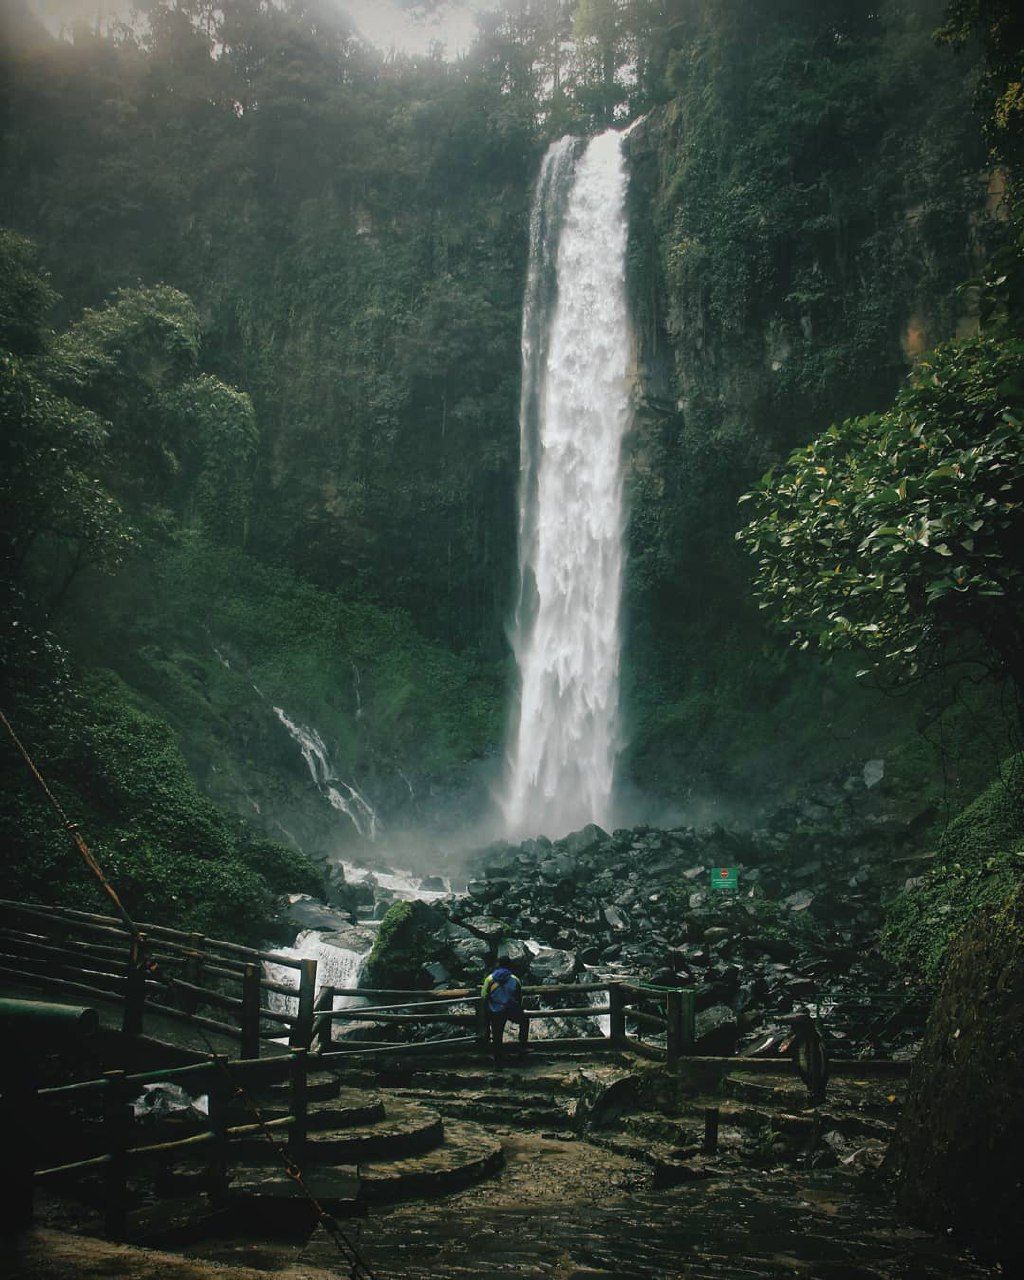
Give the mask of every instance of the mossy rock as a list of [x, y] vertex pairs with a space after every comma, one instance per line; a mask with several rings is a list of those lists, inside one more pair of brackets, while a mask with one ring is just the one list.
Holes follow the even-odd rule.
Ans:
[[391, 906], [384, 917], [363, 973], [363, 982], [372, 987], [406, 989], [416, 989], [430, 985], [424, 980], [423, 966], [436, 958], [439, 948], [436, 932], [442, 921], [442, 913], [435, 905], [417, 901], [400, 901]]
[[949, 962], [916, 1065], [890, 1160], [896, 1176], [899, 1205], [915, 1221], [938, 1232], [951, 1228], [984, 1256], [1002, 1262], [1009, 1275], [1024, 1258], [1024, 1221], [1019, 1212], [1024, 1194], [1024, 1022], [1024, 885], [1018, 885], [1000, 906], [976, 917], [951, 949]]
[[936, 863], [919, 881], [890, 900], [882, 940], [883, 951], [901, 970], [932, 984], [939, 980], [951, 942], [980, 911], [999, 905], [1020, 882], [1024, 872], [1024, 757], [1018, 755], [1005, 762], [997, 779], [952, 822], [940, 841]]

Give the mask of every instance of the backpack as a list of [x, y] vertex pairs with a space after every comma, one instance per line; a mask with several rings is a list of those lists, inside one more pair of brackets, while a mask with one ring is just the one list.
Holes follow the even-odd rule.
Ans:
[[492, 1013], [501, 1013], [511, 1009], [517, 1009], [521, 1003], [521, 985], [518, 978], [507, 968], [499, 968], [490, 975], [485, 985], [488, 1007]]

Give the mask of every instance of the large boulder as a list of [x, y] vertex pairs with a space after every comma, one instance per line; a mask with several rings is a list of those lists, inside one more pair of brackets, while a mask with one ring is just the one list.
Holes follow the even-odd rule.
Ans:
[[698, 1054], [727, 1056], [735, 1053], [739, 1036], [739, 1027], [736, 1013], [727, 1005], [717, 1004], [697, 1013], [695, 1020], [695, 1049]]
[[420, 901], [399, 901], [390, 908], [381, 923], [371, 952], [363, 971], [363, 981], [370, 987], [409, 989], [424, 986], [424, 966], [440, 959], [441, 943], [437, 934], [445, 920], [443, 908]]
[[531, 974], [534, 981], [539, 984], [561, 984], [571, 982], [578, 968], [576, 955], [568, 951], [550, 948], [544, 948], [541, 952], [533, 957], [531, 964]]
[[1024, 1257], [1024, 1159], [1024, 885], [1019, 885], [1000, 906], [974, 919], [953, 947], [911, 1079], [908, 1096], [890, 1156], [900, 1207], [917, 1223], [937, 1231], [953, 1230], [984, 1256], [1003, 1263], [1005, 1274], [1017, 1274]]

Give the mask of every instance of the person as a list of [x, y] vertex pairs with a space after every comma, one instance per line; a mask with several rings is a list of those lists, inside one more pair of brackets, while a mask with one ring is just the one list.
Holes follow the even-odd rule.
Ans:
[[510, 967], [506, 958], [498, 956], [498, 967], [485, 978], [482, 989], [482, 996], [485, 1001], [488, 1028], [492, 1045], [495, 1067], [500, 1070], [503, 1065], [503, 1043], [505, 1026], [508, 1021], [517, 1022], [519, 1029], [519, 1044], [521, 1057], [527, 1052], [529, 1021], [523, 1007], [522, 984]]
[[789, 1019], [793, 1034], [790, 1044], [790, 1056], [797, 1073], [807, 1087], [812, 1105], [819, 1105], [825, 1101], [826, 1089], [830, 1074], [828, 1053], [823, 1039], [814, 1020], [807, 1009], [797, 1009]]

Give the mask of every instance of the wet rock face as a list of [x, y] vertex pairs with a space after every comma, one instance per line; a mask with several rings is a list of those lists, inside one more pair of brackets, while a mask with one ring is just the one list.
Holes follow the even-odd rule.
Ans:
[[935, 1230], [953, 1229], [983, 1256], [1002, 1262], [1011, 1275], [1024, 1263], [1024, 1068], [1024, 885], [999, 908], [974, 921], [953, 949], [914, 1069], [906, 1105], [889, 1160], [896, 1175], [898, 1202], [912, 1219]]

